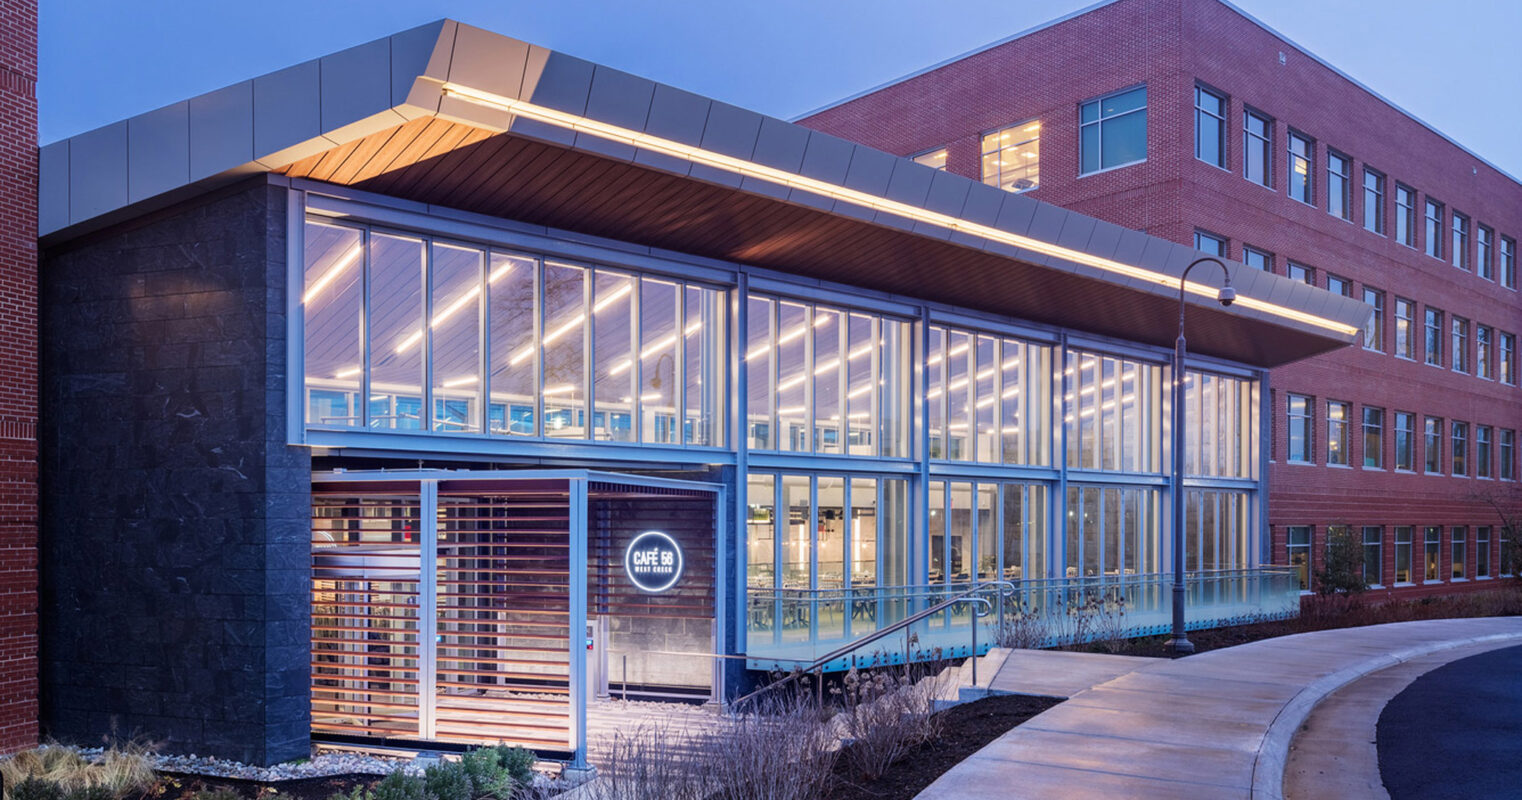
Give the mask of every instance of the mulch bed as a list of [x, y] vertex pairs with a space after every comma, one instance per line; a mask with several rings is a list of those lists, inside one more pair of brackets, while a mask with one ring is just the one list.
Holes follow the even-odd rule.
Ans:
[[910, 800], [941, 775], [1004, 733], [1060, 702], [1056, 699], [1012, 695], [991, 697], [953, 707], [942, 712], [943, 732], [938, 739], [921, 745], [898, 760], [877, 781], [863, 782], [853, 775], [844, 759], [837, 762], [835, 769], [836, 784], [830, 795], [831, 800]]
[[199, 791], [230, 790], [248, 799], [263, 798], [267, 800], [277, 792], [295, 800], [326, 800], [334, 794], [347, 793], [353, 786], [378, 782], [384, 776], [369, 774], [347, 774], [271, 782], [267, 782], [166, 772], [160, 772], [160, 782], [141, 800], [186, 800]]

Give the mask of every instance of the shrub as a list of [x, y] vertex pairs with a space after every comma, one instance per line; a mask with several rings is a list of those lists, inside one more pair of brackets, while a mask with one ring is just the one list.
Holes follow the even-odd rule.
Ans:
[[399, 770], [389, 774], [376, 785], [372, 791], [372, 800], [436, 800], [429, 792], [422, 778], [410, 776]]
[[500, 800], [509, 800], [519, 788], [533, 786], [532, 766], [535, 760], [534, 753], [521, 747], [494, 746], [476, 749], [464, 755], [461, 764], [473, 783], [475, 795]]
[[427, 793], [437, 800], [475, 800], [476, 794], [472, 779], [462, 764], [455, 762], [441, 762], [426, 768], [423, 779]]
[[841, 714], [845, 736], [852, 741], [842, 752], [855, 773], [867, 780], [876, 780], [896, 761], [912, 748], [934, 737], [937, 733], [934, 718], [935, 677], [914, 681], [914, 669], [905, 669], [898, 676], [887, 670], [863, 673], [853, 669], [842, 680], [841, 688], [832, 691], [841, 698], [844, 709]]
[[11, 800], [65, 800], [64, 790], [56, 783], [52, 781], [34, 777], [29, 777], [15, 783], [6, 780], [6, 799]]
[[[77, 748], [57, 745], [47, 745], [18, 753], [0, 762], [0, 779], [6, 787], [17, 787], [29, 778], [36, 778], [56, 785], [66, 798], [84, 790], [99, 791], [98, 796], [112, 799], [146, 791], [156, 780], [149, 761], [150, 748], [140, 743], [123, 743], [110, 746], [98, 757], [91, 759], [82, 755]], [[79, 800], [91, 800], [84, 796]]]
[[1353, 535], [1350, 526], [1330, 526], [1328, 531], [1326, 556], [1324, 568], [1316, 573], [1316, 584], [1318, 592], [1323, 595], [1338, 593], [1358, 594], [1367, 588], [1363, 575], [1362, 545]]

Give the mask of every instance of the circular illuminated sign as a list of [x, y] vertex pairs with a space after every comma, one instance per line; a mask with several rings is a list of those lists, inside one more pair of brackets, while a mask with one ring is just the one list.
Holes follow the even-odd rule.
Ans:
[[680, 579], [683, 567], [683, 559], [681, 548], [673, 538], [663, 532], [652, 530], [639, 534], [628, 545], [624, 558], [625, 573], [639, 590], [651, 593], [660, 593], [671, 589]]

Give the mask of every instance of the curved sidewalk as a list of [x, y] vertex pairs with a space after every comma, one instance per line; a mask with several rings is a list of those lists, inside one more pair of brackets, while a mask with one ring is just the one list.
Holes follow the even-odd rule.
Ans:
[[1147, 665], [1081, 692], [1004, 735], [946, 773], [918, 796], [922, 800], [949, 800], [981, 796], [1045, 798], [1280, 798], [1286, 759], [1293, 736], [1320, 700], [1362, 676], [1442, 650], [1491, 643], [1498, 647], [1522, 642], [1522, 616], [1412, 622], [1318, 632], [1277, 638]]

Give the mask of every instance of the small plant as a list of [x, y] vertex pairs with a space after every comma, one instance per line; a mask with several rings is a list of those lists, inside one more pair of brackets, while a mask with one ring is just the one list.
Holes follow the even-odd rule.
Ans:
[[997, 635], [997, 644], [1001, 647], [1015, 649], [1037, 649], [1045, 646], [1050, 635], [1047, 621], [1042, 611], [1033, 603], [1022, 600], [1012, 600], [1006, 607]]
[[435, 800], [475, 800], [477, 793], [470, 775], [463, 764], [456, 762], [441, 762], [426, 769], [423, 779], [426, 790]]
[[856, 773], [866, 780], [876, 780], [896, 761], [911, 749], [935, 736], [934, 699], [938, 681], [934, 678], [915, 679], [915, 669], [906, 667], [901, 671], [884, 669], [873, 672], [849, 671], [832, 693], [840, 699], [844, 707], [840, 717], [849, 746], [843, 750], [844, 757]]
[[[7, 787], [17, 787], [29, 778], [35, 778], [56, 785], [66, 798], [88, 789], [109, 800], [148, 791], [155, 779], [149, 760], [150, 748], [145, 744], [128, 742], [114, 745], [95, 758], [86, 758], [77, 748], [52, 744], [24, 751], [0, 761], [0, 781]], [[77, 800], [92, 800], [82, 794]], [[12, 791], [6, 790], [5, 797], [11, 798]]]
[[376, 785], [373, 790], [373, 800], [435, 800], [428, 791], [423, 779], [408, 775], [399, 770], [389, 774]]
[[33, 777], [29, 777], [14, 784], [6, 780], [6, 799], [11, 800], [65, 800], [65, 791], [56, 783], [49, 780]]
[[522, 747], [499, 746], [478, 748], [464, 755], [461, 762], [465, 771], [471, 778], [476, 796], [501, 800], [508, 800], [521, 788], [532, 786], [533, 780], [532, 767], [536, 758], [532, 752]]
[[347, 793], [341, 792], [330, 795], [328, 800], [371, 800], [372, 794], [370, 787], [364, 784], [357, 784], [350, 789]]

